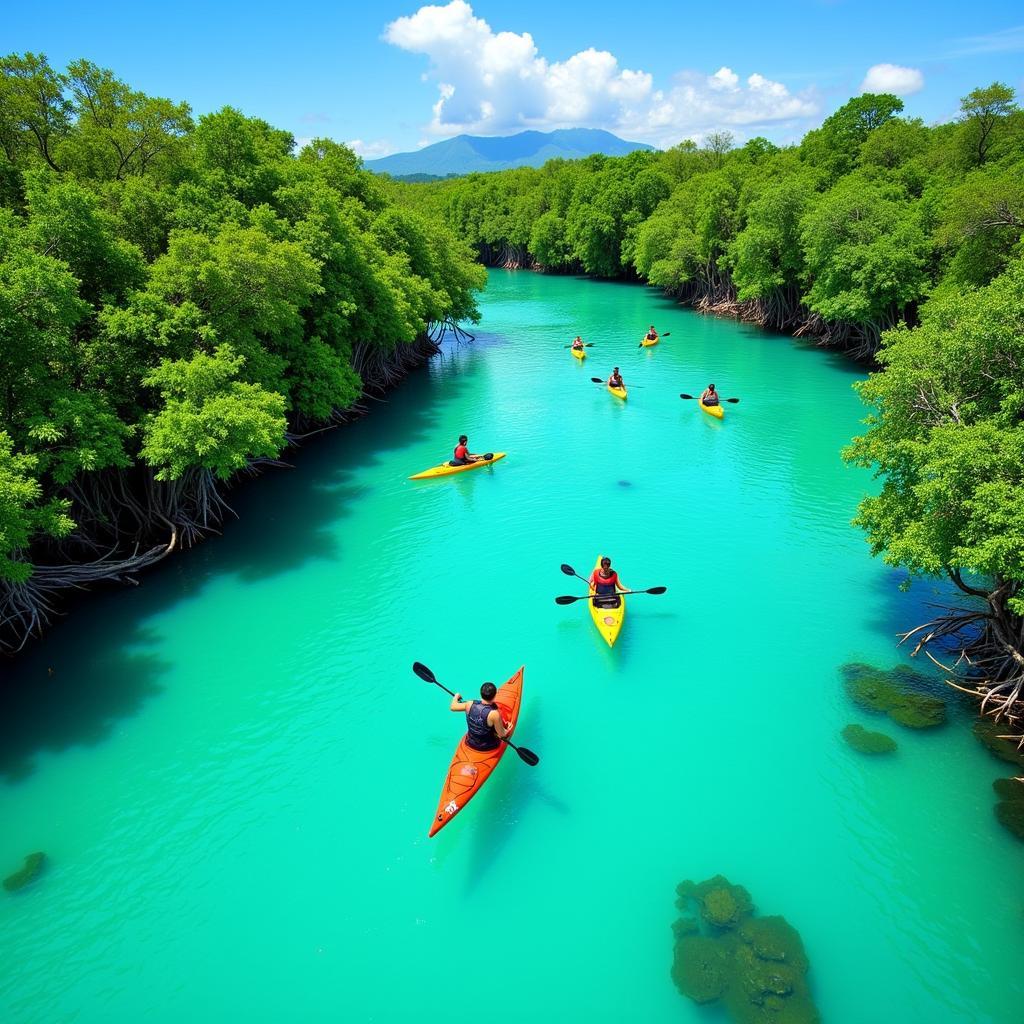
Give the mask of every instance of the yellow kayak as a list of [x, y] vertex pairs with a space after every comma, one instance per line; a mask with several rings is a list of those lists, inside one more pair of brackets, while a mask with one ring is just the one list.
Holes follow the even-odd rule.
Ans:
[[585, 349], [576, 349], [571, 349], [572, 356], [576, 358], [582, 360], [586, 358], [586, 354]]
[[623, 400], [627, 400], [627, 391], [624, 386], [617, 388], [607, 385], [607, 388], [610, 393]]
[[699, 401], [700, 408], [706, 413], [718, 419], [724, 419], [724, 411], [721, 405], [715, 406], [708, 406], [703, 403], [703, 401]]
[[[625, 614], [625, 602], [624, 597], [620, 596], [618, 606], [610, 608], [598, 607], [593, 599], [588, 602], [592, 618], [598, 631], [611, 648], [614, 644], [621, 629]], [[599, 554], [595, 564], [595, 570], [600, 569], [601, 557]], [[590, 586], [590, 593], [595, 594], [595, 588]], [[622, 589], [626, 589], [620, 580], [619, 585]]]
[[658, 344], [660, 340], [660, 336], [652, 340], [649, 340], [645, 337], [641, 339], [640, 345], [643, 347], [651, 347]]
[[462, 465], [452, 465], [449, 461], [409, 477], [410, 480], [419, 480], [445, 476], [476, 469], [489, 465], [505, 457], [507, 453], [501, 452], [495, 452], [490, 460], [482, 460]]

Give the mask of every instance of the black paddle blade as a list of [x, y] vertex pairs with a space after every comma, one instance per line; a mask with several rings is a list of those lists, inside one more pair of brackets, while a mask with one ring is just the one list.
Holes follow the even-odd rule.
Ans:
[[567, 564], [563, 563], [560, 567], [561, 571], [568, 576], [577, 576], [573, 568]]
[[694, 396], [684, 393], [680, 393], [679, 398], [686, 400], [693, 400]]
[[568, 605], [580, 600], [587, 599], [590, 595], [578, 596], [563, 595], [555, 598], [555, 603], [561, 605]]
[[601, 384], [605, 383], [605, 381], [599, 378], [595, 378], [594, 377], [590, 378], [592, 382]]
[[514, 747], [514, 748], [521, 759], [527, 764], [531, 766], [536, 766], [539, 762], [539, 757], [532, 751], [524, 747]]
[[740, 399], [736, 398], [728, 398], [724, 401], [735, 404], [739, 403]]
[[658, 587], [649, 588], [645, 593], [656, 595], [664, 594], [667, 590], [667, 587], [663, 586], [656, 586]]
[[484, 456], [484, 461], [492, 461], [494, 457], [494, 453], [485, 453]]
[[421, 679], [430, 683], [436, 683], [436, 678], [429, 668], [419, 662], [414, 662], [412, 668], [414, 673]]

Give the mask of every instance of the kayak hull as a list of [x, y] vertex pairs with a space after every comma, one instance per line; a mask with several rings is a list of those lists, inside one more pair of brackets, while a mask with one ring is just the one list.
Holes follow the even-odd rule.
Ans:
[[[452, 758], [441, 792], [436, 813], [428, 835], [432, 837], [461, 812], [468, 803], [481, 789], [506, 751], [508, 745], [503, 741], [496, 749], [489, 751], [478, 751], [469, 747], [464, 736], [460, 741]], [[504, 721], [511, 722], [510, 736], [514, 734], [517, 725], [521, 700], [524, 669], [522, 666], [511, 678], [498, 689], [495, 699]]]
[[627, 400], [627, 390], [624, 386], [620, 388], [615, 388], [609, 385], [608, 384], [607, 389], [612, 395], [623, 400]]
[[506, 456], [505, 452], [495, 452], [490, 460], [474, 462], [465, 465], [453, 466], [447, 462], [409, 477], [410, 480], [420, 480], [451, 475], [476, 469], [493, 464]]
[[[616, 640], [621, 630], [625, 615], [625, 598], [620, 596], [618, 608], [602, 608], [596, 606], [594, 600], [588, 601], [592, 619], [596, 628], [609, 647], [613, 647]], [[600, 569], [601, 559], [600, 554], [595, 563], [595, 570]], [[595, 594], [595, 589], [592, 585], [589, 589], [591, 594]], [[620, 586], [624, 587], [620, 582]]]
[[724, 418], [724, 411], [721, 405], [715, 406], [707, 406], [701, 401], [699, 401], [699, 406], [704, 412], [713, 417], [720, 420]]
[[586, 354], [585, 349], [571, 349], [572, 356], [582, 361], [586, 358]]
[[640, 343], [642, 347], [652, 347], [658, 344], [660, 340], [660, 337], [653, 340], [649, 340], [645, 338], [641, 339], [641, 343]]

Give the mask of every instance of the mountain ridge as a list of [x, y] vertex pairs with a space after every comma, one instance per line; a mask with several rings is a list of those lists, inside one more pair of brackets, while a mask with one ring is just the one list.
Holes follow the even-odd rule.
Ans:
[[377, 173], [387, 173], [393, 176], [422, 175], [440, 176], [502, 170], [524, 166], [538, 167], [552, 158], [577, 159], [598, 153], [608, 156], [620, 156], [636, 150], [653, 150], [651, 145], [624, 140], [602, 129], [574, 128], [543, 132], [528, 130], [509, 136], [482, 136], [460, 135], [411, 152], [398, 153], [364, 162], [366, 168]]

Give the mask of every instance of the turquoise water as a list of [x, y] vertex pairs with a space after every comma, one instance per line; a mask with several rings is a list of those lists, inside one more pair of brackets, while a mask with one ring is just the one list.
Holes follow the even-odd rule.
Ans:
[[[720, 873], [749, 889], [760, 913], [784, 915], [804, 937], [815, 997], [826, 1021], [1018, 1021], [1022, 995], [1022, 849], [994, 821], [990, 782], [1002, 772], [959, 721], [921, 735], [865, 717], [846, 700], [837, 669], [849, 660], [897, 664], [894, 635], [926, 613], [927, 591], [899, 594], [899, 577], [873, 559], [849, 520], [870, 479], [837, 459], [863, 413], [850, 387], [858, 371], [839, 357], [731, 322], [700, 317], [641, 287], [492, 272], [476, 343], [450, 349], [362, 420], [293, 454], [294, 471], [270, 474], [234, 493], [241, 520], [209, 543], [147, 576], [141, 587], [98, 595], [58, 626], [13, 670], [0, 702], [0, 875], [38, 848], [51, 858], [45, 876], [15, 897], [0, 892], [0, 1019], [11, 1022], [237, 1020], [452, 1021], [472, 1008], [488, 1020], [721, 1021], [680, 996], [670, 980], [675, 884]], [[434, 840], [425, 838], [460, 727], [444, 694], [411, 675], [414, 659], [463, 692], [527, 665], [519, 740], [542, 756], [536, 769], [509, 755], [474, 803]], [[565, 560], [586, 575], [599, 551], [611, 553], [627, 585], [668, 585], [667, 595], [632, 598], [620, 641], [609, 651], [582, 605], [556, 607], [554, 595], [582, 591], [557, 568]], [[507, 450], [503, 463], [446, 480], [410, 483], [405, 477], [440, 460], [463, 430], [475, 451]], [[901, 745], [893, 758], [870, 760], [845, 747], [837, 733], [851, 720], [889, 732]], [[677, 397], [712, 381], [741, 400], [719, 424]], [[616, 362], [632, 390], [625, 405], [588, 380]], [[577, 330], [597, 344], [582, 367], [562, 347]], [[635, 347], [650, 320], [673, 336], [651, 351]]]

